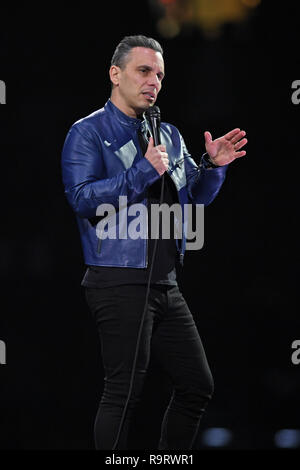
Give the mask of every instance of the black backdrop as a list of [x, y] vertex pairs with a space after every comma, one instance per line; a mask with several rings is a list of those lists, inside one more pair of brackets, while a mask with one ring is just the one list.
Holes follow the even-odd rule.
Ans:
[[[235, 449], [274, 449], [274, 432], [284, 428], [299, 428], [300, 367], [291, 363], [291, 343], [300, 337], [300, 326], [297, 300], [299, 261], [297, 221], [298, 215], [298, 130], [300, 107], [291, 102], [291, 83], [299, 77], [299, 14], [293, 1], [277, 5], [272, 2], [262, 2], [250, 19], [239, 25], [226, 24], [218, 38], [208, 39], [196, 28], [185, 29], [174, 39], [161, 39], [155, 28], [155, 20], [148, 2], [115, 3], [95, 11], [90, 5], [54, 8], [51, 4], [33, 8], [27, 5], [10, 10], [1, 6], [0, 79], [6, 82], [8, 104], [0, 106], [1, 190], [1, 302], [0, 339], [6, 343], [7, 363], [0, 365], [0, 449], [93, 449], [92, 429], [103, 380], [99, 342], [80, 284], [84, 269], [77, 225], [65, 198], [61, 179], [60, 156], [65, 135], [74, 121], [103, 106], [110, 93], [108, 70], [111, 56], [116, 45], [124, 35], [141, 33], [159, 39], [165, 50], [166, 78], [158, 101], [163, 119], [176, 125], [183, 134], [188, 147], [197, 162], [204, 149], [203, 131], [210, 130], [215, 138], [235, 127], [246, 129], [248, 139], [247, 156], [231, 164], [223, 187], [215, 202], [205, 210], [205, 244], [201, 251], [188, 253], [180, 283], [200, 331], [215, 380], [215, 394], [202, 423], [196, 448], [203, 447], [202, 431], [210, 427], [223, 427], [233, 430], [233, 440], [228, 447]], [[132, 438], [139, 449], [155, 448], [163, 412], [169, 397], [170, 385], [153, 361]]]

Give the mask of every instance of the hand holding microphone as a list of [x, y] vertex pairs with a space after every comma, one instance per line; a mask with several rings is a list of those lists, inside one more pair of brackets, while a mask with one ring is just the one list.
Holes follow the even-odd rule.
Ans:
[[166, 148], [165, 146], [161, 144], [157, 146], [154, 146], [154, 140], [152, 136], [149, 141], [148, 147], [145, 156], [148, 160], [153, 166], [159, 174], [161, 177], [168, 168], [169, 162], [168, 158], [168, 154], [166, 152]]
[[145, 156], [148, 160], [154, 167], [161, 177], [167, 169], [169, 164], [168, 155], [166, 152], [166, 147], [161, 144], [160, 137], [160, 111], [158, 106], [154, 106], [147, 109], [145, 113], [148, 120], [150, 124], [153, 137], [150, 138], [147, 150]]

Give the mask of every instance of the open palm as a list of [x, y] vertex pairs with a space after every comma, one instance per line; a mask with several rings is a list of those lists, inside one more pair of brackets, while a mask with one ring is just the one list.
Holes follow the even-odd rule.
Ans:
[[239, 151], [247, 143], [247, 139], [245, 138], [246, 132], [236, 128], [223, 136], [212, 141], [212, 136], [210, 132], [206, 131], [204, 134], [205, 138], [205, 144], [206, 150], [214, 164], [221, 166], [228, 164], [237, 158], [241, 157], [246, 155], [246, 151]]

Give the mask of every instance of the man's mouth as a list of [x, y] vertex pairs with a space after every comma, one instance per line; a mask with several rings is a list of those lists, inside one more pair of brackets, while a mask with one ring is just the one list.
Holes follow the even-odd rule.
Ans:
[[142, 92], [142, 93], [146, 98], [147, 99], [151, 101], [152, 103], [155, 99], [155, 94], [153, 92], [147, 91], [146, 92]]

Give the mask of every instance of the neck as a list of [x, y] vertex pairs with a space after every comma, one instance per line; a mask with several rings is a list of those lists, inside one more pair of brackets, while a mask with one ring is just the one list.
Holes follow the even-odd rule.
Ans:
[[120, 110], [125, 114], [128, 116], [132, 118], [138, 118], [140, 119], [143, 113], [143, 110], [137, 110], [128, 106], [125, 105], [122, 100], [121, 101], [117, 95], [112, 91], [110, 98], [111, 102]]

